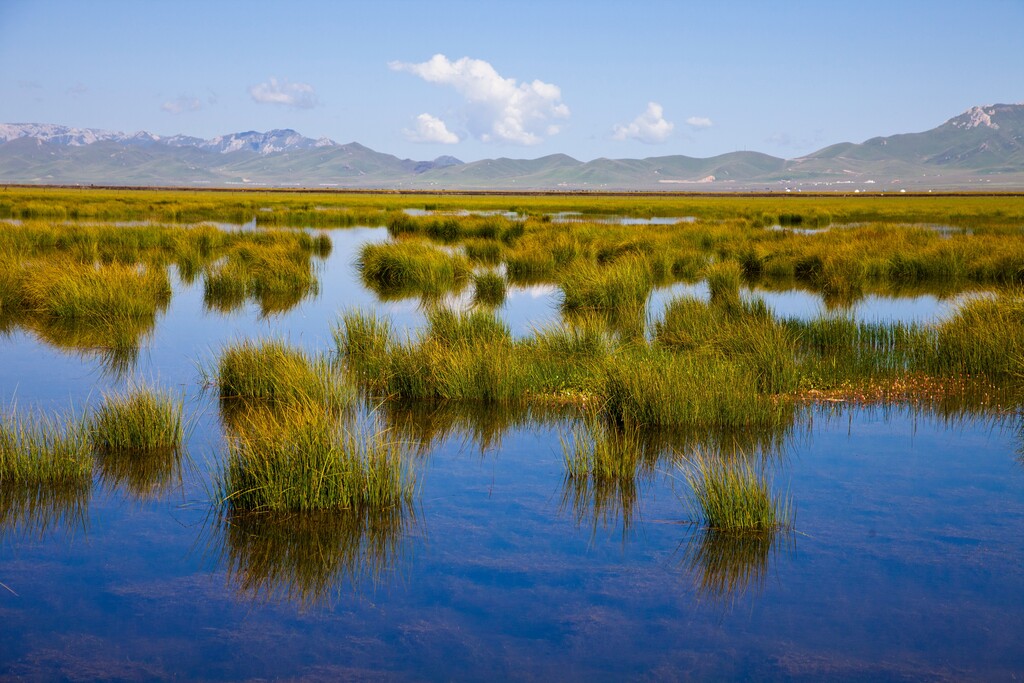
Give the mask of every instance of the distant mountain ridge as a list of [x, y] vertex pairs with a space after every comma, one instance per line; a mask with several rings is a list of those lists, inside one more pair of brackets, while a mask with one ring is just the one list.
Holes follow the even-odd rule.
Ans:
[[291, 129], [239, 132], [206, 139], [182, 135], [161, 136], [143, 131], [131, 133], [33, 123], [0, 124], [0, 182], [54, 184], [177, 185], [237, 185], [359, 187], [426, 189], [612, 190], [681, 190], [820, 189], [851, 190], [856, 187], [1024, 189], [1024, 103], [975, 106], [929, 131], [872, 138], [860, 144], [847, 142], [831, 145], [806, 156], [788, 160], [756, 152], [733, 152], [704, 159], [677, 155], [635, 159], [596, 159], [586, 163], [560, 153], [535, 159], [497, 158], [465, 163], [449, 155], [422, 162], [377, 152], [355, 142], [340, 144], [328, 138], [310, 139]]

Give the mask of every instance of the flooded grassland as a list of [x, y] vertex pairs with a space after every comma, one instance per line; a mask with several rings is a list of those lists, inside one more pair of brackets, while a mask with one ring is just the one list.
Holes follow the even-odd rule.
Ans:
[[31, 679], [508, 678], [1008, 679], [1024, 670], [1024, 199], [1017, 197], [643, 197], [164, 192], [9, 189], [0, 191], [0, 574], [0, 676]]

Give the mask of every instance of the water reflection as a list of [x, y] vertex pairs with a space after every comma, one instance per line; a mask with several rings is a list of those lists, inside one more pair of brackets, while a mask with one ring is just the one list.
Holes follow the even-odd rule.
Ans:
[[763, 591], [773, 563], [777, 558], [779, 551], [791, 552], [796, 548], [793, 533], [783, 530], [729, 532], [708, 528], [695, 528], [681, 546], [681, 565], [690, 575], [698, 598], [707, 600], [713, 603], [727, 605], [750, 592], [756, 597]]
[[594, 413], [575, 424], [568, 435], [562, 434], [560, 438], [566, 467], [560, 508], [562, 512], [571, 511], [577, 527], [587, 522], [595, 535], [599, 529], [606, 530], [621, 523], [623, 539], [629, 534], [638, 501], [638, 487], [652, 479], [661, 451], [646, 449], [641, 430], [635, 426], [625, 427], [607, 422]]
[[182, 484], [183, 463], [183, 452], [177, 448], [163, 448], [142, 451], [122, 452], [105, 451], [101, 449], [96, 451], [95, 458], [100, 480], [110, 487], [120, 489], [129, 497], [140, 500], [159, 498]]
[[[110, 318], [92, 319], [73, 318], [66, 319], [26, 314], [19, 319], [21, 326], [33, 332], [37, 338], [54, 348], [75, 352], [83, 357], [96, 360], [104, 376], [123, 378], [135, 368], [141, 348], [153, 334], [157, 316], [118, 316]], [[166, 303], [159, 307], [158, 312], [166, 311]]]
[[420, 455], [426, 454], [451, 438], [461, 438], [464, 444], [471, 445], [481, 454], [500, 450], [504, 435], [512, 430], [526, 428], [535, 429], [545, 424], [552, 424], [564, 417], [575, 412], [572, 408], [556, 406], [533, 406], [511, 403], [485, 403], [470, 401], [405, 401], [387, 400], [375, 407], [387, 430]]
[[62, 530], [72, 537], [79, 532], [85, 532], [88, 526], [88, 509], [92, 486], [64, 485], [49, 485], [29, 486], [11, 485], [8, 481], [0, 489], [0, 540], [6, 537], [41, 539], [51, 533]]
[[227, 571], [228, 581], [243, 598], [258, 601], [293, 603], [303, 610], [334, 605], [346, 588], [357, 590], [368, 581], [375, 587], [384, 584], [401, 571], [406, 560], [405, 541], [416, 520], [412, 510], [393, 508], [371, 513], [362, 509], [316, 513], [247, 513], [225, 512], [217, 517], [213, 543], [216, 554]]

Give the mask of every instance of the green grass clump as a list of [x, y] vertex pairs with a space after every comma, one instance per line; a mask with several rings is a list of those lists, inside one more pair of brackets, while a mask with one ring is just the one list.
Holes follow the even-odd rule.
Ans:
[[103, 265], [83, 264], [71, 260], [54, 259], [33, 262], [24, 270], [21, 282], [21, 302], [33, 313], [47, 317], [65, 319], [99, 319], [116, 317], [150, 319], [170, 301], [171, 289], [166, 270], [136, 265], [113, 264]]
[[711, 529], [729, 532], [755, 531], [760, 532], [791, 527], [794, 513], [790, 498], [781, 499], [772, 493], [770, 483], [756, 467], [742, 457], [730, 460], [708, 456], [697, 452], [683, 465], [683, 474], [693, 493], [694, 510]]
[[12, 412], [0, 415], [0, 532], [29, 533], [36, 531], [40, 536], [59, 524], [83, 520], [92, 484], [92, 460], [88, 438], [82, 422], [74, 420], [64, 422], [34, 415], [22, 416]]
[[183, 403], [181, 398], [174, 398], [168, 392], [141, 387], [137, 387], [122, 394], [111, 394], [104, 397], [104, 402], [91, 418], [88, 425], [89, 435], [94, 448], [103, 453], [120, 454], [142, 453], [162, 450], [171, 451], [181, 448], [184, 438]]
[[244, 340], [229, 346], [222, 351], [216, 370], [216, 382], [222, 399], [240, 399], [247, 402], [276, 405], [316, 404], [336, 411], [347, 407], [354, 398], [354, 393], [329, 361], [322, 357], [311, 359], [301, 351], [280, 340], [267, 339], [259, 341]]
[[474, 294], [473, 299], [474, 303], [489, 306], [501, 306], [505, 300], [507, 288], [505, 279], [499, 273], [488, 271], [473, 275]]
[[710, 293], [710, 297], [712, 305], [728, 313], [738, 313], [741, 307], [739, 289], [742, 279], [743, 269], [741, 265], [734, 261], [724, 261], [708, 266], [705, 273]]
[[391, 323], [374, 312], [351, 310], [343, 313], [339, 324], [333, 328], [333, 335], [338, 355], [342, 358], [347, 369], [354, 374], [360, 383], [379, 389], [387, 385], [386, 374], [390, 365], [390, 355], [394, 342]]
[[491, 311], [476, 309], [461, 312], [444, 307], [438, 307], [427, 313], [428, 323], [424, 339], [442, 344], [469, 346], [495, 341], [511, 342], [511, 333], [507, 325]]
[[463, 244], [467, 257], [473, 262], [488, 265], [496, 265], [501, 262], [504, 255], [504, 248], [501, 242], [487, 239], [473, 239], [467, 241]]
[[946, 376], [973, 376], [982, 375], [994, 379], [1024, 381], [1024, 290], [1018, 288], [993, 298], [976, 298], [965, 303], [953, 317], [938, 324], [935, 331], [935, 343], [927, 362], [929, 371]]
[[254, 511], [295, 512], [333, 510], [407, 508], [411, 505], [415, 478], [405, 464], [401, 446], [389, 440], [386, 433], [363, 433], [353, 426], [340, 423], [337, 418], [322, 410], [305, 408], [290, 408], [280, 412], [253, 411], [237, 422], [235, 433], [229, 438], [227, 462], [218, 482], [219, 497], [231, 511]]
[[605, 266], [587, 263], [576, 265], [565, 273], [561, 286], [563, 293], [563, 310], [572, 312], [581, 310], [606, 311], [642, 310], [655, 283], [646, 259], [632, 256], [623, 258]]
[[791, 428], [795, 417], [795, 408], [792, 401], [760, 393], [757, 372], [735, 361], [708, 354], [684, 355], [655, 347], [633, 346], [614, 353], [604, 367], [602, 396], [608, 417], [622, 424], [636, 424], [649, 427], [684, 428], [713, 432], [754, 430], [775, 433], [785, 432]]
[[258, 302], [264, 315], [287, 311], [307, 297], [314, 296], [319, 292], [319, 284], [309, 257], [320, 247], [319, 241], [301, 232], [294, 240], [282, 239], [260, 243], [243, 243], [230, 251], [225, 262], [209, 268], [204, 278], [204, 300], [208, 308], [225, 311], [234, 310], [250, 299]]
[[690, 297], [677, 297], [667, 304], [663, 318], [653, 323], [653, 335], [658, 345], [678, 352], [701, 353], [724, 358], [739, 363], [756, 376], [758, 390], [767, 393], [785, 393], [796, 389], [799, 380], [796, 359], [796, 338], [793, 332], [774, 318], [762, 300], [730, 302], [723, 306], [720, 299], [709, 304]]
[[380, 295], [386, 297], [398, 297], [414, 295], [435, 296], [461, 288], [470, 277], [471, 271], [468, 260], [460, 254], [451, 254], [423, 242], [406, 240], [392, 243], [366, 245], [362, 249], [356, 265], [359, 269], [364, 283]]
[[9, 487], [87, 486], [91, 479], [91, 460], [88, 441], [80, 423], [76, 421], [63, 424], [51, 419], [5, 414], [0, 416], [0, 480], [5, 490]]

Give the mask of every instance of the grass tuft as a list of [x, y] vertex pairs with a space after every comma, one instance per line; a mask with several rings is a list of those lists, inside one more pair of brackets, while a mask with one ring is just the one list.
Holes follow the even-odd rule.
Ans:
[[793, 521], [794, 511], [791, 498], [780, 499], [772, 493], [770, 483], [759, 469], [741, 457], [729, 460], [707, 456], [697, 451], [683, 466], [684, 477], [693, 491], [694, 510], [711, 529], [729, 532], [756, 531], [760, 532], [791, 527]]
[[317, 404], [336, 411], [348, 407], [354, 399], [354, 390], [345, 382], [333, 364], [323, 357], [310, 359], [301, 351], [280, 340], [267, 339], [259, 341], [244, 340], [229, 346], [222, 351], [218, 364], [216, 381], [222, 399], [236, 399], [269, 405], [290, 405]]
[[183, 400], [172, 396], [169, 392], [139, 386], [120, 394], [110, 394], [104, 397], [104, 403], [91, 418], [88, 427], [90, 439], [95, 449], [108, 454], [146, 452], [165, 450], [171, 451], [181, 448], [184, 439]]
[[229, 439], [227, 462], [218, 483], [221, 498], [229, 510], [240, 512], [289, 512], [366, 509], [370, 510], [405, 509], [411, 506], [415, 478], [405, 464], [402, 446], [388, 439], [386, 433], [364, 433], [355, 426], [343, 424], [327, 412], [313, 408], [289, 408], [282, 411], [251, 411], [235, 422], [235, 432]]

